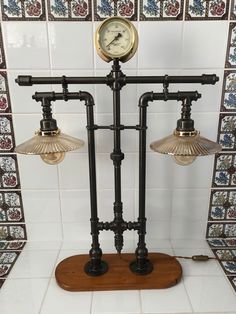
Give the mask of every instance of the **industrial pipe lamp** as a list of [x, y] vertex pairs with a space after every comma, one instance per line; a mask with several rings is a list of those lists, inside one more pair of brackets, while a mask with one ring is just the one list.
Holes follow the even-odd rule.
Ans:
[[[177, 284], [181, 278], [182, 270], [180, 263], [174, 257], [160, 253], [148, 253], [145, 241], [146, 227], [145, 204], [146, 180], [146, 149], [147, 107], [152, 102], [162, 100], [166, 101], [171, 100], [181, 101], [182, 106], [181, 117], [177, 122], [177, 127], [173, 134], [163, 139], [151, 142], [151, 149], [160, 153], [172, 155], [178, 164], [185, 165], [192, 163], [197, 156], [214, 154], [222, 150], [220, 145], [201, 136], [194, 128], [194, 122], [191, 118], [191, 106], [193, 101], [197, 101], [201, 96], [197, 91], [186, 91], [168, 92], [169, 84], [187, 83], [204, 84], [214, 84], [220, 79], [214, 74], [204, 74], [200, 76], [126, 76], [121, 70], [120, 62], [127, 62], [134, 54], [138, 45], [138, 33], [131, 22], [120, 17], [112, 17], [102, 22], [95, 33], [95, 46], [100, 57], [107, 62], [113, 61], [110, 73], [104, 77], [44, 77], [18, 76], [16, 82], [22, 86], [31, 86], [37, 84], [58, 84], [62, 86], [62, 93], [48, 92], [36, 92], [32, 99], [42, 103], [43, 118], [40, 122], [40, 129], [34, 138], [16, 147], [15, 151], [19, 153], [40, 155], [44, 161], [50, 164], [55, 164], [62, 161], [66, 152], [82, 147], [83, 141], [61, 133], [57, 126], [56, 120], [52, 118], [51, 101], [76, 99], [85, 103], [87, 120], [91, 217], [91, 227], [92, 245], [88, 255], [80, 255], [72, 256], [59, 263], [56, 269], [56, 279], [59, 286], [66, 290], [79, 291], [129, 289], [143, 289], [166, 288]], [[107, 222], [99, 221], [97, 205], [96, 166], [95, 139], [95, 132], [102, 129], [113, 132], [114, 147], [110, 155], [114, 168], [114, 201], [113, 205], [114, 219]], [[123, 206], [121, 194], [121, 169], [122, 161], [125, 157], [121, 149], [121, 133], [128, 129], [137, 131], [139, 135], [139, 178], [138, 209], [139, 215], [136, 221], [124, 221], [123, 216]], [[94, 123], [94, 99], [87, 91], [69, 92], [67, 86], [71, 84], [105, 84], [111, 89], [113, 96], [113, 123], [109, 125], [98, 125]], [[147, 92], [140, 96], [139, 103], [139, 121], [137, 125], [125, 125], [121, 124], [120, 93], [125, 84], [163, 84], [163, 92]], [[123, 233], [127, 230], [136, 230], [138, 234], [138, 241], [135, 254], [123, 254], [119, 257], [115, 254], [103, 254], [99, 242], [99, 233], [105, 230], [114, 231], [114, 245], [120, 256], [123, 246]]]

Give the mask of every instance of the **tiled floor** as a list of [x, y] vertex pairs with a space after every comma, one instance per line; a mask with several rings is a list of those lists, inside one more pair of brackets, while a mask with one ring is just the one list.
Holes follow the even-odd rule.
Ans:
[[[7, 314], [89, 314], [119, 314], [124, 313], [128, 314], [175, 313], [205, 313], [236, 314], [236, 294], [226, 277], [218, 262], [211, 260], [207, 262], [194, 262], [190, 260], [180, 260], [183, 268], [183, 279], [179, 284], [172, 288], [160, 290], [89, 292], [78, 293], [65, 291], [57, 286], [54, 276], [54, 269], [58, 262], [66, 257], [85, 252], [85, 249], [76, 249], [76, 243], [47, 243], [46, 247], [44, 243], [31, 242], [26, 244], [25, 248], [17, 260], [13, 269], [0, 291], [0, 314]], [[190, 256], [194, 254], [212, 254], [205, 241], [175, 241], [171, 242], [164, 240], [159, 249], [151, 250], [170, 254]]]

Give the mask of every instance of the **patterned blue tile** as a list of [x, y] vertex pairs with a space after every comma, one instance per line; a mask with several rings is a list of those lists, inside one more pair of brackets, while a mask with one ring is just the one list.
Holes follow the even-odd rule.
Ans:
[[236, 276], [228, 276], [229, 281], [231, 282], [232, 286], [236, 292]]
[[207, 239], [207, 241], [210, 247], [213, 248], [225, 248], [227, 247], [232, 248], [236, 248], [236, 237], [235, 239], [231, 238], [227, 239], [211, 238], [213, 239]]
[[236, 71], [234, 70], [228, 70], [224, 72], [223, 90], [222, 92], [221, 111], [234, 112], [236, 112]]
[[212, 190], [211, 193], [211, 197], [209, 214], [209, 218], [207, 218], [211, 221], [213, 220], [217, 221], [224, 220], [224, 221], [229, 220], [229, 221], [236, 220], [236, 190], [230, 190], [226, 189], [228, 190]]
[[231, 20], [236, 20], [236, 0], [231, 0], [231, 4], [230, 17]]
[[236, 238], [236, 223], [208, 223], [207, 238]]
[[48, 10], [48, 19], [54, 21], [91, 21], [92, 19], [92, 7], [91, 0], [73, 0], [69, 1], [59, 0], [47, 0]]
[[132, 20], [137, 20], [137, 0], [119, 0], [115, 1], [111, 0], [95, 0], [94, 3], [94, 19], [98, 21], [103, 20], [109, 17], [114, 16], [119, 16]]
[[20, 253], [21, 252], [7, 251], [3, 251], [5, 252], [0, 252], [0, 278], [6, 278], [11, 270], [18, 257]]
[[208, 1], [202, 0], [187, 0], [186, 3], [186, 10], [185, 19], [192, 20], [223, 20], [228, 19], [229, 5], [229, 0], [206, 0]]
[[16, 155], [12, 155], [8, 154], [9, 155], [2, 155], [4, 154], [0, 155], [0, 189], [19, 189], [20, 187], [20, 182], [18, 168], [17, 159]]
[[13, 152], [15, 147], [15, 140], [14, 136], [13, 125], [11, 116], [7, 115], [0, 115], [0, 153], [11, 152]]
[[142, 21], [149, 20], [182, 20], [183, 18], [183, 9], [184, 1], [182, 0], [162, 0], [158, 1], [148, 0], [144, 0], [140, 1], [140, 20], [144, 20]]
[[230, 153], [232, 154], [218, 154], [215, 156], [215, 160], [213, 178], [212, 186], [215, 187], [232, 187], [236, 186], [236, 157], [235, 153]]
[[235, 151], [236, 149], [236, 114], [234, 113], [230, 113], [228, 114], [220, 114], [219, 119], [218, 138], [217, 140], [222, 147], [222, 151]]
[[229, 26], [228, 47], [227, 45], [226, 59], [225, 66], [227, 68], [235, 68], [236, 66], [236, 23], [232, 23], [232, 21]]
[[4, 191], [0, 191], [0, 221], [1, 223], [6, 222], [23, 222], [24, 220], [23, 208], [21, 194], [19, 191], [14, 191], [8, 192]]
[[33, 21], [46, 20], [45, 9], [45, 0], [1, 0], [2, 18], [5, 21]]
[[14, 240], [9, 242], [10, 241], [4, 240], [0, 240], [0, 251], [5, 250], [22, 250], [24, 247], [26, 243], [25, 241]]
[[26, 240], [26, 232], [25, 225], [23, 224], [16, 224], [18, 225], [12, 224], [0, 224], [0, 241], [4, 241], [2, 242], [9, 241], [22, 241]]

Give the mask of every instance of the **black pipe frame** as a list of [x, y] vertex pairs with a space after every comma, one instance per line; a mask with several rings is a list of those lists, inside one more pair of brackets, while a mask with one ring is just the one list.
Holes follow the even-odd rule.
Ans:
[[[92, 244], [89, 253], [90, 259], [84, 268], [85, 272], [91, 276], [96, 276], [104, 274], [108, 269], [107, 263], [102, 260], [102, 252], [99, 242], [99, 232], [103, 230], [110, 230], [114, 232], [115, 236], [115, 246], [118, 253], [120, 253], [123, 247], [123, 232], [127, 230], [137, 230], [138, 234], [138, 243], [135, 253], [137, 258], [130, 265], [131, 271], [137, 274], [144, 275], [150, 273], [154, 267], [148, 259], [148, 252], [145, 241], [146, 227], [145, 201], [146, 183], [146, 141], [147, 119], [147, 108], [149, 103], [158, 100], [173, 100], [182, 101], [182, 121], [184, 125], [186, 120], [183, 114], [187, 109], [187, 120], [190, 120], [190, 106], [192, 101], [195, 101], [202, 96], [196, 91], [180, 91], [173, 93], [168, 92], [168, 87], [170, 83], [189, 83], [210, 84], [214, 85], [219, 79], [215, 74], [204, 74], [201, 76], [148, 76], [126, 77], [123, 73], [120, 68], [119, 60], [115, 59], [110, 74], [105, 77], [44, 77], [18, 76], [16, 82], [21, 86], [31, 86], [37, 84], [61, 84], [63, 89], [63, 93], [49, 92], [36, 92], [33, 96], [34, 99], [48, 105], [51, 101], [76, 99], [81, 101], [85, 101], [87, 121], [88, 148], [91, 215], [91, 228]], [[98, 217], [97, 204], [97, 195], [95, 149], [95, 130], [104, 129], [111, 130], [113, 134], [114, 147], [110, 157], [113, 162], [114, 168], [114, 191], [115, 199], [113, 204], [114, 218], [112, 222], [100, 222]], [[121, 164], [124, 157], [121, 147], [120, 132], [127, 129], [133, 129], [139, 131], [139, 216], [137, 221], [131, 222], [124, 221], [123, 216], [123, 207], [121, 193]], [[144, 84], [151, 83], [163, 84], [164, 89], [162, 93], [147, 92], [142, 95], [139, 100], [139, 125], [129, 126], [122, 125], [120, 119], [121, 115], [120, 110], [120, 92], [123, 86], [127, 84]], [[105, 84], [109, 86], [113, 93], [113, 124], [100, 126], [94, 123], [94, 110], [93, 112], [94, 100], [92, 95], [85, 91], [73, 92], [68, 91], [68, 84]], [[50, 110], [47, 109], [50, 114], [50, 119], [52, 119]]]

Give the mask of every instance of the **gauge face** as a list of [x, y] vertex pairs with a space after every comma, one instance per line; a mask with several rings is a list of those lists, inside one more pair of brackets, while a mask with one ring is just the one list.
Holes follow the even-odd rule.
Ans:
[[102, 59], [108, 62], [116, 58], [120, 59], [123, 62], [125, 62], [131, 58], [134, 54], [137, 48], [138, 41], [138, 37], [137, 32], [135, 28], [132, 23], [127, 20], [123, 18], [117, 17], [113, 17], [104, 21], [99, 27], [96, 32], [95, 39], [96, 48], [99, 55]]

